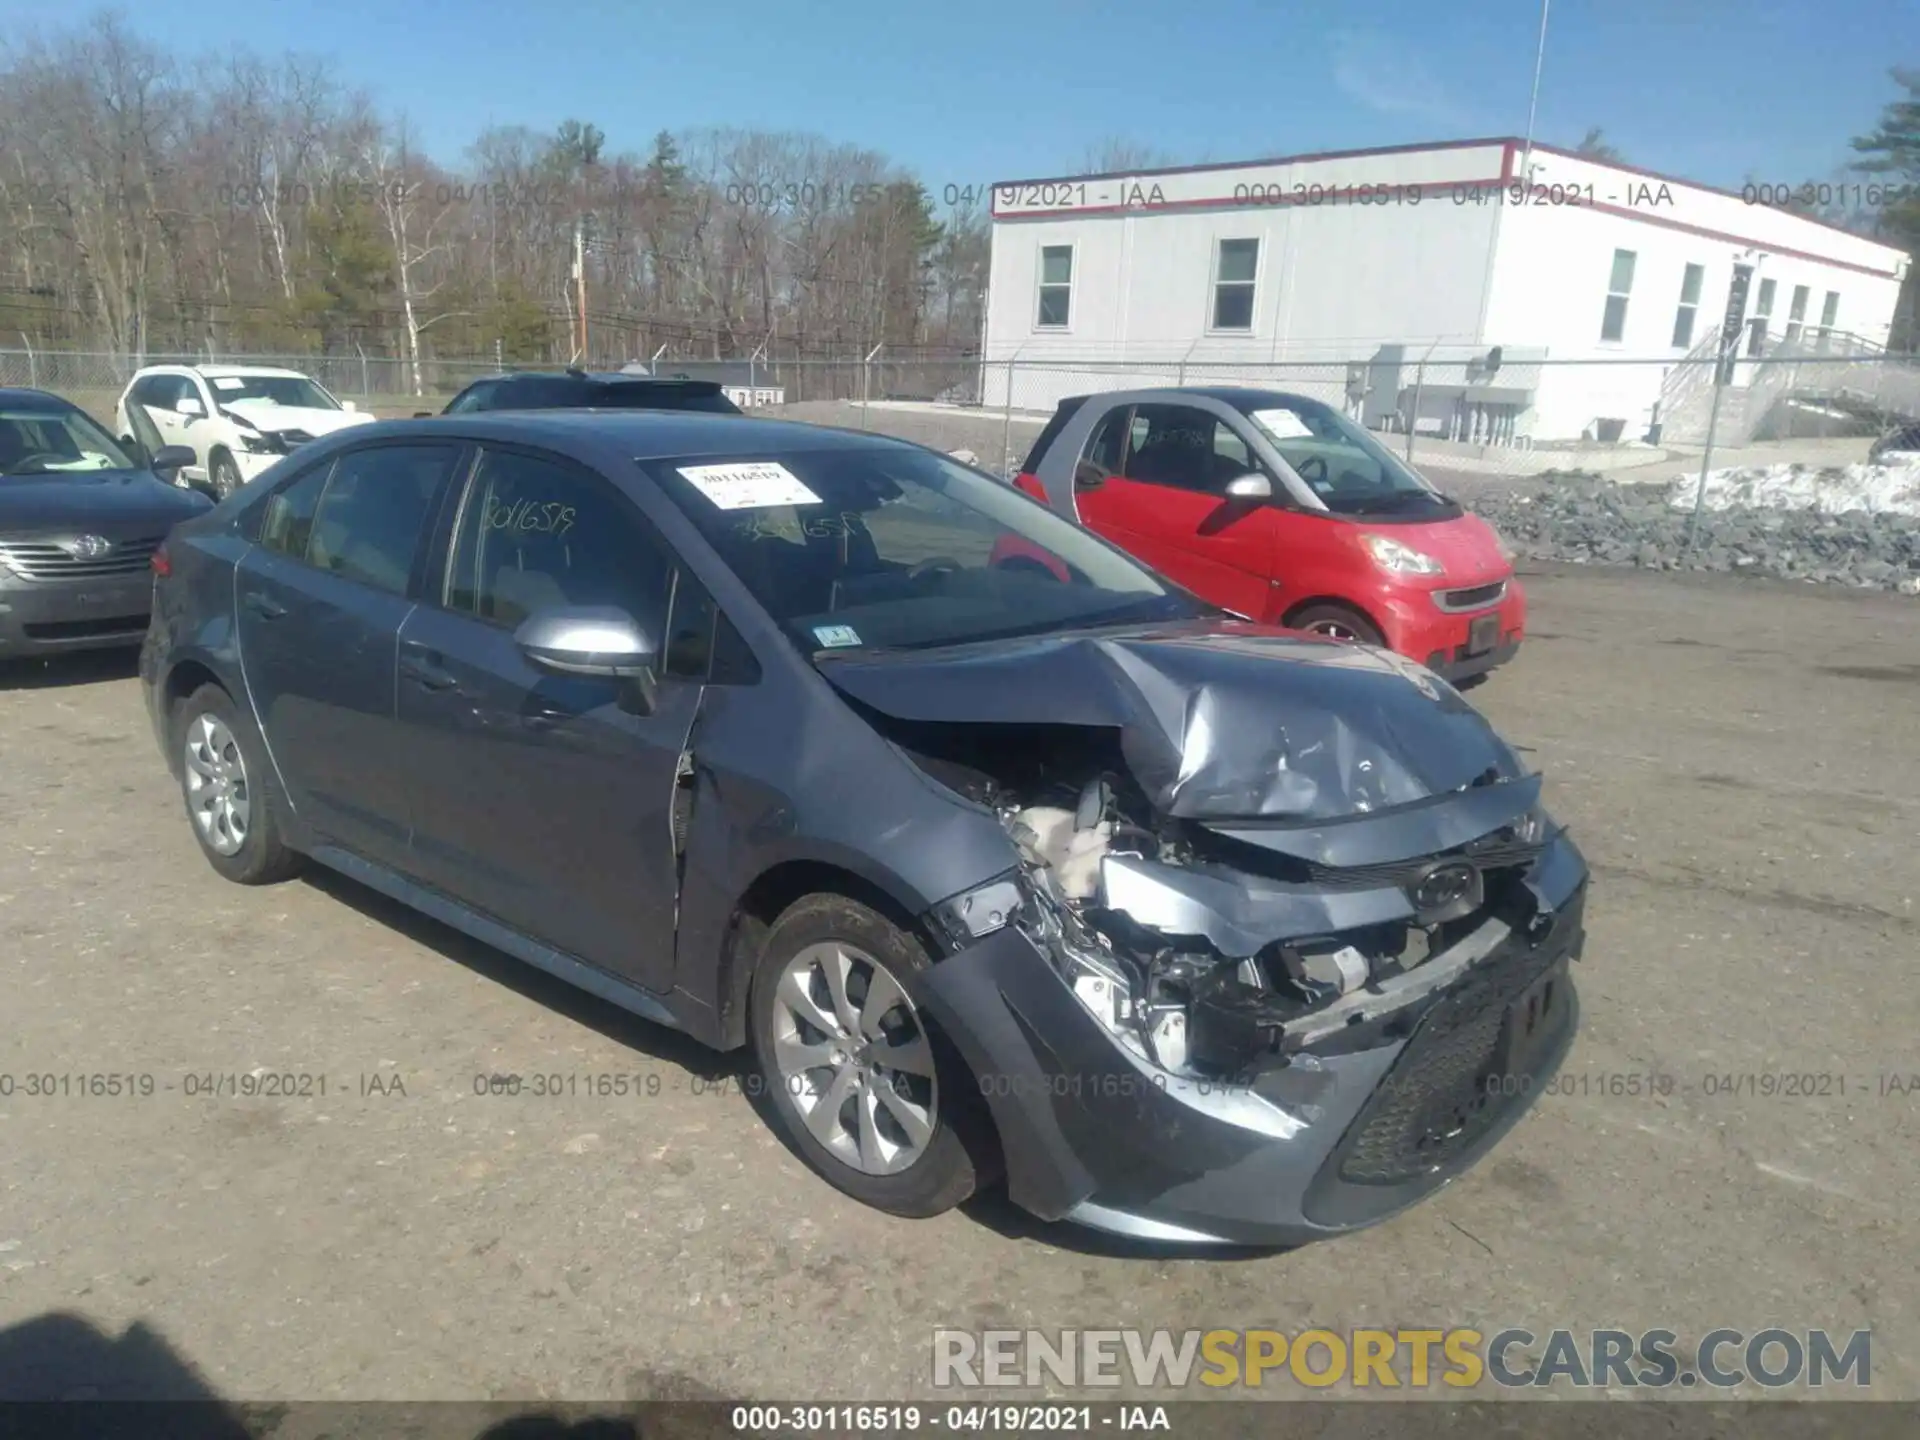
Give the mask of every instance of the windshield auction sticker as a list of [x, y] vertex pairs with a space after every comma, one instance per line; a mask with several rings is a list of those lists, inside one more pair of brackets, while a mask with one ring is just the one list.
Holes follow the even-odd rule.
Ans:
[[1282, 409], [1264, 409], [1252, 412], [1252, 418], [1270, 435], [1277, 439], [1311, 438], [1312, 431], [1294, 411]]
[[794, 475], [778, 462], [751, 462], [678, 468], [679, 472], [709, 500], [722, 510], [756, 509], [784, 505], [811, 505], [823, 502]]

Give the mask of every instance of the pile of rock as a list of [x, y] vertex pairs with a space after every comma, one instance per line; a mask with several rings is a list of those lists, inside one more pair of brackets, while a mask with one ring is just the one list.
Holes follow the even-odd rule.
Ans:
[[1742, 573], [1920, 594], [1920, 517], [1855, 510], [1841, 514], [1742, 506], [1702, 510], [1689, 547], [1690, 511], [1672, 503], [1679, 488], [1669, 484], [1625, 485], [1588, 472], [1542, 473], [1531, 493], [1476, 496], [1469, 503], [1522, 554], [1551, 561]]

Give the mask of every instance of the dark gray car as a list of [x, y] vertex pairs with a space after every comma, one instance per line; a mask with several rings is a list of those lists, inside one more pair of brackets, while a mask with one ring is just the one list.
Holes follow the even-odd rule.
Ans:
[[314, 859], [631, 1010], [724, 1050], [751, 1045], [759, 1082], [798, 1154], [848, 1194], [900, 1215], [936, 1214], [1003, 1172], [1013, 1199], [1040, 1215], [1163, 1240], [1288, 1243], [1375, 1222], [1456, 1176], [1526, 1109], [1571, 1042], [1587, 867], [1540, 808], [1540, 782], [1447, 683], [1390, 654], [1230, 620], [1005, 484], [923, 448], [869, 435], [717, 416], [574, 413], [471, 416], [375, 426], [327, 439], [170, 539], [142, 670], [153, 723], [204, 852], [224, 876], [258, 884]]
[[209, 509], [207, 498], [175, 487], [172, 476], [193, 458], [181, 446], [147, 455], [138, 445], [130, 449], [70, 401], [38, 390], [0, 389], [0, 660], [139, 644], [147, 629], [152, 587], [150, 559], [173, 524]]

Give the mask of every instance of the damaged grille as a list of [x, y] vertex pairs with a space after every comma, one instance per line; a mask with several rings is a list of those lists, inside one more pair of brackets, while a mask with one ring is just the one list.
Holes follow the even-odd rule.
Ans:
[[[1470, 1149], [1510, 1107], [1524, 1102], [1531, 1090], [1531, 1070], [1509, 1077], [1499, 1074], [1503, 1033], [1510, 1007], [1566, 956], [1566, 944], [1556, 943], [1538, 948], [1513, 947], [1505, 958], [1480, 967], [1431, 1009], [1351, 1130], [1338, 1168], [1341, 1179], [1357, 1184], [1394, 1185], [1435, 1173]], [[1564, 1027], [1567, 1011], [1563, 994], [1551, 1024]]]
[[1518, 840], [1495, 840], [1466, 846], [1454, 851], [1384, 864], [1335, 867], [1302, 861], [1307, 881], [1329, 889], [1364, 890], [1393, 887], [1403, 888], [1414, 884], [1434, 864], [1453, 859], [1470, 861], [1484, 871], [1521, 868], [1532, 864], [1544, 850], [1544, 842], [1529, 842]]

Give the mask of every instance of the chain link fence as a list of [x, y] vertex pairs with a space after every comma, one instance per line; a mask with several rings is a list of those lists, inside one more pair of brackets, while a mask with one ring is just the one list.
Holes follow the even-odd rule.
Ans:
[[[1711, 433], [1716, 453], [1801, 444], [1816, 463], [1863, 458], [1871, 437], [1900, 422], [1920, 419], [1920, 357], [1889, 355], [1850, 336], [1821, 332], [1751, 346], [1730, 368], [1718, 365], [1714, 336], [1691, 352], [1660, 359], [1557, 359], [1537, 350], [1387, 347], [1353, 359], [1259, 363], [1170, 360], [1086, 360], [1048, 357], [892, 356], [881, 346], [862, 358], [841, 360], [650, 358], [653, 373], [714, 379], [753, 413], [893, 435], [950, 452], [964, 452], [984, 468], [1007, 475], [1017, 469], [1061, 399], [1091, 392], [1170, 386], [1246, 387], [1305, 395], [1341, 409], [1422, 470], [1522, 477], [1552, 470], [1620, 471], [1698, 458]], [[271, 365], [302, 371], [369, 412], [390, 417], [437, 410], [469, 381], [505, 368], [485, 357], [422, 357], [356, 354], [217, 356], [217, 362]], [[0, 349], [0, 385], [55, 390], [107, 419], [123, 387], [142, 363], [208, 364], [209, 356]]]

